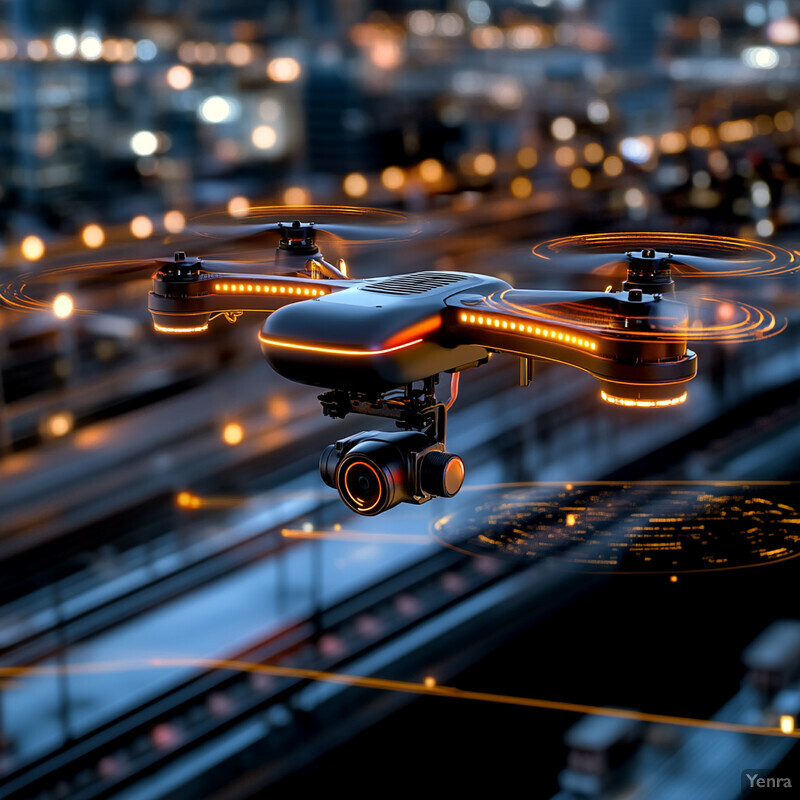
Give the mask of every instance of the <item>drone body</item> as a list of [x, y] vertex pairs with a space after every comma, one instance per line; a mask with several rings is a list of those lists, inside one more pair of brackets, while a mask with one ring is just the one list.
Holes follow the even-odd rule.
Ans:
[[[576, 366], [600, 380], [602, 398], [616, 405], [656, 408], [681, 404], [686, 398], [684, 384], [696, 375], [696, 356], [687, 348], [688, 308], [672, 298], [672, 284], [661, 254], [646, 250], [632, 259], [625, 290], [616, 293], [519, 290], [494, 277], [469, 273], [434, 271], [359, 280], [349, 279], [342, 261], [338, 269], [324, 259], [315, 245], [313, 225], [299, 222], [279, 226], [283, 236], [271, 269], [282, 274], [230, 271], [231, 264], [190, 259], [180, 252], [156, 272], [148, 306], [158, 331], [176, 334], [202, 332], [217, 315], [234, 321], [245, 312], [269, 313], [258, 336], [263, 354], [274, 370], [290, 380], [327, 389], [320, 397], [324, 414], [340, 418], [352, 412], [393, 419], [401, 430], [396, 433], [364, 432], [327, 447], [320, 462], [321, 474], [354, 512], [375, 515], [401, 502], [423, 503], [435, 496], [454, 496], [464, 479], [463, 461], [445, 450], [446, 416], [457, 392], [459, 372], [486, 363], [493, 352], [519, 356], [521, 383], [528, 385], [535, 358]], [[435, 387], [442, 372], [451, 374], [451, 401], [446, 405], [436, 400]]]

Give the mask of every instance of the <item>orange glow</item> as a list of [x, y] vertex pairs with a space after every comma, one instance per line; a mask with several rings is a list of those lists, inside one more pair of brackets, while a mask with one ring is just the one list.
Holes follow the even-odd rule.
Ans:
[[215, 282], [214, 287], [214, 291], [220, 293], [253, 294], [290, 294], [303, 295], [312, 297], [321, 296], [327, 293], [325, 289], [309, 287], [308, 285], [293, 286], [270, 284], [263, 284], [250, 282], [241, 284], [220, 282]]
[[419, 164], [419, 173], [423, 180], [428, 183], [434, 183], [440, 181], [443, 175], [443, 168], [441, 164], [437, 159], [430, 158], [423, 161]]
[[659, 145], [663, 153], [672, 154], [682, 152], [686, 147], [686, 138], [684, 134], [677, 131], [663, 133], [659, 140]]
[[713, 144], [715, 140], [713, 129], [709, 126], [705, 125], [699, 125], [691, 129], [690, 138], [692, 144], [697, 147], [707, 147]]
[[589, 705], [549, 699], [497, 694], [463, 689], [453, 686], [402, 681], [354, 674], [319, 671], [306, 668], [239, 660], [215, 659], [191, 657], [158, 657], [152, 658], [96, 662], [71, 663], [66, 667], [58, 665], [18, 666], [0, 666], [0, 678], [4, 679], [45, 677], [68, 674], [104, 674], [134, 670], [187, 668], [231, 671], [308, 681], [317, 681], [346, 686], [476, 702], [589, 715], [729, 733], [780, 736], [789, 735], [800, 739], [800, 733], [796, 729], [787, 734], [780, 728], [714, 719], [705, 719], [665, 715], [622, 708]]
[[179, 91], [187, 89], [192, 84], [194, 76], [192, 72], [189, 68], [182, 65], [175, 65], [168, 70], [166, 74], [166, 79], [169, 86], [173, 89]]
[[63, 411], [54, 414], [48, 418], [44, 426], [44, 430], [48, 436], [55, 438], [63, 437], [72, 430], [74, 423], [74, 418], [71, 412], [67, 411]]
[[602, 161], [605, 154], [603, 146], [596, 142], [589, 142], [584, 148], [583, 154], [586, 161], [592, 164], [600, 163]]
[[289, 187], [284, 191], [283, 198], [285, 205], [304, 205], [308, 203], [310, 199], [308, 191], [302, 187], [294, 186], [296, 187]]
[[442, 320], [440, 315], [436, 315], [409, 327], [391, 337], [385, 342], [385, 346], [389, 348], [407, 341], [411, 339], [420, 339], [441, 327]]
[[164, 228], [170, 233], [176, 234], [181, 232], [184, 230], [186, 222], [185, 217], [182, 212], [177, 210], [167, 211], [163, 218]]
[[24, 258], [28, 260], [33, 261], [40, 259], [44, 255], [45, 249], [44, 244], [40, 238], [33, 235], [31, 235], [22, 240], [21, 247], [21, 251]]
[[[362, 512], [368, 512], [375, 508], [381, 501], [383, 497], [383, 485], [380, 475], [372, 465], [365, 461], [361, 461], [353, 460], [347, 466], [341, 484], [343, 488], [355, 505], [357, 505]], [[367, 507], [363, 501], [353, 496], [348, 487], [347, 480], [347, 476], [349, 472], [355, 466], [365, 466], [375, 475], [381, 489], [377, 498], [373, 504]]]
[[405, 175], [402, 169], [396, 166], [391, 166], [384, 169], [381, 174], [381, 180], [384, 187], [392, 191], [397, 191], [405, 184]]
[[225, 426], [222, 435], [225, 443], [231, 446], [235, 446], [241, 443], [243, 439], [243, 429], [241, 425], [237, 423], [230, 423]]
[[134, 237], [142, 239], [147, 238], [153, 234], [153, 222], [146, 216], [140, 215], [132, 218], [130, 225], [130, 230]]
[[190, 507], [194, 496], [190, 493], [186, 491], [183, 491], [178, 493], [176, 497], [176, 504], [180, 507]]
[[532, 183], [526, 176], [517, 176], [512, 181], [510, 187], [512, 195], [519, 199], [523, 199], [529, 197], [532, 193], [533, 188]]
[[434, 677], [430, 676], [426, 676], [424, 680], [424, 686], [427, 688], [434, 688], [436, 685], [436, 681]]
[[521, 321], [517, 318], [506, 318], [490, 315], [462, 312], [459, 317], [461, 322], [470, 325], [491, 328], [538, 338], [556, 341], [567, 346], [575, 346], [592, 351], [596, 351], [597, 345], [593, 341], [574, 335], [569, 331], [555, 329]]
[[576, 523], [576, 515], [571, 513], [567, 515], [566, 520], [566, 525], [571, 527], [575, 525]]
[[789, 715], [782, 715], [780, 718], [780, 729], [783, 734], [792, 734], [795, 729], [795, 721], [793, 716]]
[[82, 237], [83, 241], [88, 247], [95, 248], [100, 247], [103, 243], [105, 239], [105, 235], [102, 228], [98, 225], [94, 224], [90, 224], [85, 227], [82, 232]]
[[688, 396], [687, 391], [677, 397], [659, 400], [636, 400], [618, 397], [608, 394], [603, 390], [601, 390], [601, 398], [610, 404], [628, 407], [645, 407], [649, 408], [674, 406], [682, 404], [687, 400]]
[[363, 350], [339, 348], [334, 348], [317, 345], [306, 345], [266, 338], [259, 332], [258, 337], [261, 342], [272, 346], [281, 347], [292, 349], [336, 355], [351, 356], [372, 356], [381, 355], [407, 348], [421, 343], [424, 340], [420, 338], [391, 347], [377, 350]]
[[538, 159], [538, 154], [536, 148], [529, 146], [525, 146], [520, 149], [517, 154], [517, 162], [520, 167], [524, 169], [530, 169], [537, 165]]
[[473, 168], [476, 174], [485, 177], [492, 175], [496, 169], [496, 159], [489, 153], [481, 153], [476, 156], [473, 163]]
[[368, 192], [368, 182], [364, 175], [360, 173], [350, 173], [345, 178], [342, 185], [345, 194], [351, 197], [362, 197]]
[[302, 71], [300, 65], [296, 59], [289, 57], [281, 57], [271, 60], [267, 66], [267, 74], [270, 79], [276, 82], [292, 82], [298, 79]]
[[53, 312], [58, 319], [65, 319], [71, 316], [74, 310], [74, 303], [70, 295], [66, 294], [59, 294], [55, 299], [53, 303]]
[[743, 141], [752, 138], [754, 131], [752, 123], [746, 119], [741, 119], [737, 120], [730, 120], [720, 124], [718, 130], [719, 138], [725, 142], [734, 142]]
[[154, 328], [157, 332], [176, 334], [187, 334], [203, 332], [209, 328], [207, 323], [201, 326], [193, 327], [182, 327], [178, 328], [174, 327], [166, 327], [154, 322]]
[[624, 168], [622, 160], [617, 155], [611, 155], [604, 160], [603, 167], [604, 172], [610, 177], [616, 177], [620, 175]]
[[250, 208], [249, 201], [244, 196], [234, 196], [229, 202], [227, 208], [229, 215], [235, 218], [241, 218], [245, 217], [249, 214]]
[[578, 189], [585, 189], [591, 184], [591, 174], [585, 168], [579, 167], [571, 171], [570, 180], [572, 186]]
[[573, 166], [575, 163], [576, 157], [574, 149], [569, 146], [565, 145], [557, 148], [554, 155], [554, 159], [557, 165], [561, 167], [566, 168]]

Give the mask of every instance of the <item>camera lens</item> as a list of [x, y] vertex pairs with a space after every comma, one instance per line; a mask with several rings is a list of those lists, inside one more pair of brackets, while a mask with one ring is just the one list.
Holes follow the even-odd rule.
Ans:
[[345, 500], [356, 511], [363, 514], [377, 513], [385, 503], [388, 495], [388, 488], [386, 478], [374, 464], [360, 458], [354, 457], [341, 464], [339, 478], [339, 485]]

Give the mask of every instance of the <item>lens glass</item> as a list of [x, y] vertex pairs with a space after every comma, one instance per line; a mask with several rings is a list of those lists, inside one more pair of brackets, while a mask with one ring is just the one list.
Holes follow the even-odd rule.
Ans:
[[380, 505], [384, 498], [384, 491], [383, 482], [377, 469], [371, 464], [360, 459], [347, 462], [342, 465], [341, 487], [344, 491], [345, 499], [351, 503], [355, 510], [364, 513], [374, 510]]

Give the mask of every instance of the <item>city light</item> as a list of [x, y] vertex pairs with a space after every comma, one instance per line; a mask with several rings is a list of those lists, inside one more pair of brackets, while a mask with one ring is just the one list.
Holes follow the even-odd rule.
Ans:
[[779, 725], [781, 732], [788, 735], [793, 733], [795, 729], [795, 720], [793, 716], [789, 715], [781, 715]]
[[210, 96], [201, 103], [198, 110], [198, 114], [203, 121], [213, 124], [219, 124], [233, 119], [236, 115], [236, 109], [234, 103], [230, 100], [221, 96]]
[[554, 159], [557, 165], [563, 168], [568, 168], [574, 166], [576, 159], [576, 155], [574, 149], [568, 145], [564, 145], [557, 148], [554, 154]]
[[181, 91], [190, 87], [194, 78], [192, 71], [187, 67], [183, 65], [175, 65], [168, 70], [166, 74], [166, 79], [169, 86], [176, 91]]
[[61, 411], [53, 414], [46, 419], [43, 426], [43, 433], [50, 438], [59, 438], [68, 434], [72, 429], [74, 425], [74, 418], [71, 412], [67, 411]]
[[368, 192], [368, 182], [364, 175], [360, 173], [350, 173], [345, 178], [342, 185], [345, 193], [351, 197], [362, 197]]
[[405, 175], [401, 167], [391, 166], [384, 169], [381, 174], [381, 181], [385, 188], [394, 191], [396, 191], [403, 187], [405, 180]]
[[157, 47], [153, 41], [149, 39], [143, 39], [135, 43], [135, 51], [137, 59], [145, 62], [153, 60], [157, 54]]
[[598, 164], [603, 160], [605, 153], [604, 149], [601, 144], [594, 142], [590, 142], [585, 145], [583, 153], [585, 161], [591, 164]]
[[512, 181], [510, 187], [512, 195], [516, 198], [521, 199], [529, 197], [532, 193], [532, 182], [526, 176], [517, 176]]
[[171, 210], [164, 215], [163, 222], [164, 227], [167, 232], [174, 234], [180, 233], [185, 229], [186, 221], [184, 214], [177, 210]]
[[243, 439], [243, 429], [241, 425], [237, 423], [229, 423], [224, 427], [222, 435], [224, 442], [230, 446], [234, 446], [240, 444]]
[[76, 54], [78, 47], [78, 41], [74, 34], [68, 31], [58, 31], [53, 38], [53, 47], [57, 55], [62, 58], [71, 58]]
[[228, 201], [227, 209], [229, 216], [236, 218], [245, 218], [249, 213], [250, 205], [248, 199], [242, 196], [235, 196]]
[[254, 146], [259, 149], [266, 150], [273, 148], [277, 142], [277, 134], [274, 128], [268, 125], [260, 125], [253, 130], [251, 136], [251, 140]]
[[627, 160], [636, 164], [642, 164], [648, 161], [653, 152], [654, 144], [650, 137], [627, 137], [622, 139], [619, 146], [619, 150], [622, 156]]
[[296, 59], [289, 57], [280, 57], [270, 61], [267, 66], [267, 76], [272, 80], [276, 82], [292, 82], [298, 79], [301, 73], [301, 68], [299, 63]]
[[536, 148], [529, 146], [524, 146], [517, 153], [517, 162], [520, 167], [524, 169], [530, 169], [536, 166], [538, 159], [538, 154]]
[[618, 177], [622, 172], [624, 167], [622, 161], [618, 156], [613, 155], [606, 158], [603, 163], [603, 171], [610, 177]]
[[72, 298], [69, 294], [63, 293], [58, 295], [57, 295], [53, 302], [53, 314], [59, 319], [65, 319], [71, 316], [74, 310], [74, 304]]
[[570, 175], [570, 181], [573, 187], [579, 189], [583, 189], [588, 188], [591, 183], [591, 174], [584, 168], [580, 167], [573, 170]]
[[93, 32], [86, 32], [81, 36], [79, 46], [80, 55], [86, 60], [93, 61], [99, 59], [102, 54], [102, 42], [99, 36]]
[[82, 240], [89, 248], [96, 248], [101, 246], [106, 238], [103, 230], [98, 224], [89, 224], [82, 230]]
[[310, 199], [309, 192], [302, 187], [293, 186], [295, 187], [288, 187], [283, 194], [283, 201], [285, 205], [303, 205], [308, 204]]
[[421, 162], [419, 166], [420, 175], [425, 182], [430, 183], [438, 182], [443, 177], [443, 168], [441, 164], [437, 159], [430, 158]]
[[130, 230], [134, 237], [141, 239], [145, 239], [152, 235], [153, 231], [153, 222], [146, 216], [140, 215], [132, 218], [130, 225]]
[[741, 62], [752, 69], [760, 69], [769, 70], [774, 69], [778, 66], [780, 59], [778, 52], [773, 47], [763, 46], [755, 46], [744, 49], [741, 54]]
[[158, 138], [154, 133], [148, 130], [141, 130], [131, 136], [130, 143], [130, 147], [135, 154], [143, 157], [153, 155], [158, 148]]
[[492, 175], [496, 169], [496, 160], [490, 153], [480, 153], [475, 158], [473, 164], [473, 168], [476, 174], [485, 177]]
[[576, 132], [576, 127], [574, 121], [567, 117], [558, 117], [551, 122], [551, 132], [554, 138], [560, 141], [567, 141], [573, 138]]
[[38, 260], [44, 255], [45, 249], [43, 241], [37, 236], [33, 235], [29, 235], [22, 240], [21, 247], [21, 252], [24, 258], [30, 261], [34, 261]]

